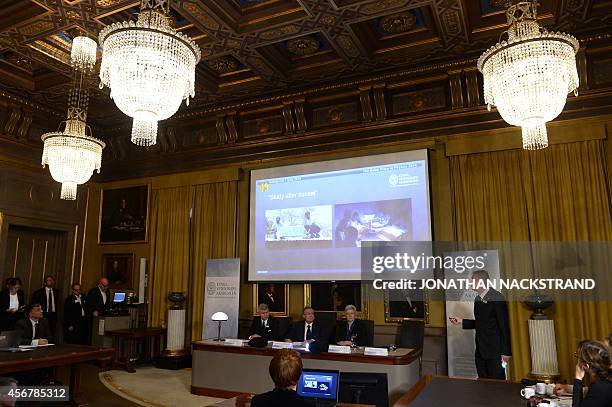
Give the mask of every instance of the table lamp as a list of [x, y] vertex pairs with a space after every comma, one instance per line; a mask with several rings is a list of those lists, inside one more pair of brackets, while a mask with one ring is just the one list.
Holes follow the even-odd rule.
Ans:
[[212, 320], [218, 322], [218, 337], [214, 340], [217, 341], [221, 341], [220, 332], [221, 334], [221, 328], [222, 322], [227, 321], [228, 319], [228, 315], [223, 312], [219, 311], [220, 312], [215, 312], [211, 317]]

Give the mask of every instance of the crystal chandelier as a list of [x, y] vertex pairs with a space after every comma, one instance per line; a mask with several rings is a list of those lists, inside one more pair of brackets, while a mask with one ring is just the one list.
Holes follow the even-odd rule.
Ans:
[[536, 1], [532, 2], [520, 2], [510, 7], [506, 13], [508, 23], [507, 40], [500, 42], [486, 51], [478, 60], [477, 66], [484, 77], [484, 98], [488, 108], [495, 105], [503, 119], [509, 124], [521, 127], [523, 148], [530, 150], [548, 147], [548, 141], [545, 123], [557, 117], [563, 109], [566, 101], [567, 94], [573, 91], [576, 95], [579, 81], [576, 66], [575, 55], [578, 49], [578, 41], [572, 36], [562, 33], [548, 32], [537, 23]]
[[87, 182], [94, 170], [99, 173], [101, 166], [102, 151], [105, 146], [104, 142], [92, 137], [90, 128], [86, 124], [88, 97], [88, 91], [84, 87], [85, 76], [95, 67], [97, 45], [94, 40], [86, 41], [77, 36], [74, 40], [78, 47], [79, 51], [72, 50], [71, 56], [74, 73], [72, 87], [69, 93], [67, 121], [62, 122], [64, 129], [44, 134], [41, 138], [44, 143], [42, 159], [43, 168], [48, 165], [52, 178], [62, 184], [60, 198], [66, 200], [75, 200], [77, 193], [77, 185]]
[[195, 67], [201, 56], [200, 49], [190, 38], [170, 27], [169, 0], [142, 0], [137, 21], [115, 23], [103, 29], [100, 33], [99, 39], [103, 50], [100, 72], [100, 87], [108, 86], [111, 91], [110, 95], [119, 109], [133, 119], [131, 139], [134, 144], [148, 146], [156, 143], [158, 122], [172, 116], [178, 109], [184, 98], [188, 105], [189, 97], [194, 97]]

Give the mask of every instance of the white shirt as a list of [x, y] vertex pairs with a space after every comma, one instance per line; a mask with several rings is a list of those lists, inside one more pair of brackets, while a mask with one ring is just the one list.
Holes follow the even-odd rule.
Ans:
[[17, 309], [19, 308], [19, 304], [18, 295], [17, 293], [13, 294], [9, 294], [9, 309]]
[[268, 320], [266, 319], [267, 320], [262, 320], [262, 326], [266, 328], [268, 327]]
[[35, 333], [35, 327], [38, 322], [31, 319], [30, 320], [30, 321], [32, 325], [32, 338], [31, 345], [36, 346], [38, 346], [38, 339], [34, 339]]
[[45, 287], [47, 302], [47, 312], [55, 312], [55, 302], [52, 288], [46, 287]]
[[312, 323], [305, 323], [304, 334], [304, 341], [308, 340], [307, 339], [307, 334], [308, 328], [310, 325], [311, 335], [312, 337], [313, 330], [313, 326], [314, 322], [310, 322]]
[[85, 314], [81, 298], [80, 294], [79, 296], [75, 296], [75, 303], [77, 303], [81, 305], [81, 310], [82, 316], [85, 316]]
[[99, 288], [101, 287], [98, 287], [102, 296], [103, 303], [106, 304], [107, 298], [106, 292], [101, 289]]

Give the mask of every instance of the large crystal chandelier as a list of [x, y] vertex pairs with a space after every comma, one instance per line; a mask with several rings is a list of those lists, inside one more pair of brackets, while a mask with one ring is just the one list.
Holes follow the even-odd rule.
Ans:
[[72, 87], [69, 93], [67, 120], [60, 124], [60, 130], [42, 135], [43, 144], [42, 167], [48, 165], [52, 178], [62, 184], [60, 198], [66, 200], [75, 200], [77, 193], [77, 185], [88, 181], [94, 170], [100, 172], [102, 153], [105, 143], [93, 137], [90, 128], [86, 124], [88, 97], [88, 92], [84, 84], [87, 75], [95, 67], [96, 55], [96, 42], [83, 40], [78, 37], [73, 40], [77, 44], [87, 44], [85, 47], [71, 53], [74, 72]]
[[521, 127], [522, 133], [523, 148], [530, 150], [548, 147], [548, 141], [545, 123], [554, 119], [560, 114], [564, 107], [568, 93], [574, 91], [576, 94], [579, 81], [577, 72], [575, 55], [578, 49], [578, 41], [572, 36], [562, 33], [548, 32], [537, 23], [537, 2], [520, 2], [510, 7], [506, 13], [509, 26], [507, 33], [508, 38], [487, 50], [478, 60], [477, 65], [484, 77], [484, 98], [488, 108], [495, 105], [503, 119], [509, 124]]
[[134, 119], [131, 138], [133, 143], [143, 146], [156, 144], [157, 132], [157, 122], [173, 115], [179, 108], [182, 100], [194, 96], [195, 68], [201, 57], [200, 49], [191, 39], [171, 27], [169, 21], [169, 0], [142, 0], [138, 20], [113, 24], [101, 30], [99, 38], [103, 50], [100, 73], [101, 87], [108, 86], [111, 90], [110, 96], [121, 111]]

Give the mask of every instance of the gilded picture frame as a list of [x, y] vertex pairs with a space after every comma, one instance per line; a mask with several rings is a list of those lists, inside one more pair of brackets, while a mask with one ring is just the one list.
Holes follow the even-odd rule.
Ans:
[[289, 284], [281, 283], [255, 283], [253, 286], [253, 314], [254, 316], [258, 315], [258, 307], [261, 302], [265, 303], [269, 306], [271, 315], [281, 317], [289, 315]]
[[102, 189], [100, 199], [100, 209], [98, 223], [98, 244], [148, 243], [151, 188], [150, 184], [130, 186], [107, 188]]
[[[369, 319], [369, 293], [368, 284], [362, 284], [359, 282], [338, 282], [336, 283], [318, 283], [304, 284], [304, 306], [312, 306], [316, 312], [322, 312], [335, 313], [337, 321], [344, 317], [344, 307], [349, 304], [357, 306], [357, 318], [362, 319]], [[355, 285], [359, 285], [359, 291], [358, 295], [349, 295], [344, 299], [339, 299], [336, 309], [328, 309], [334, 307], [324, 306], [317, 303], [317, 298], [322, 298], [322, 294], [329, 294], [332, 305], [337, 298], [334, 294], [338, 292], [341, 294], [352, 291]], [[326, 291], [321, 294], [313, 292], [313, 288]]]
[[385, 322], [390, 323], [400, 323], [405, 320], [423, 321], [425, 324], [429, 323], [429, 300], [427, 290], [384, 290], [384, 302]]

